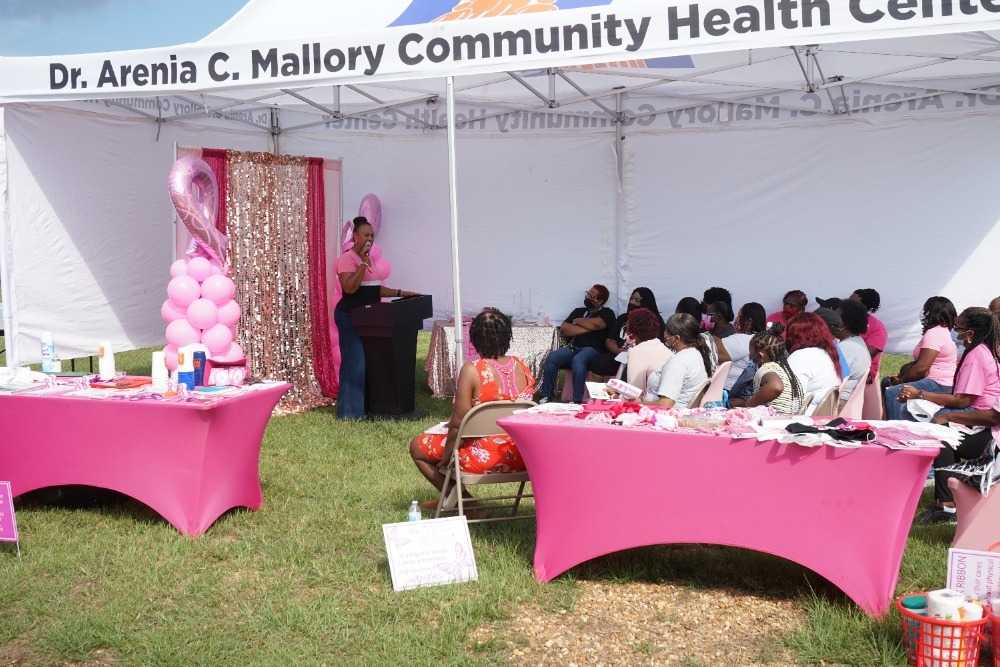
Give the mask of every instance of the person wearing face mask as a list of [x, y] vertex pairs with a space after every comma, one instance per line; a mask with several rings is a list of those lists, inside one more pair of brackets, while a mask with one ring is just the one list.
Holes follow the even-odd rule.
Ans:
[[778, 323], [787, 327], [789, 321], [796, 316], [804, 312], [808, 304], [808, 297], [802, 290], [793, 290], [786, 293], [783, 298], [782, 306], [782, 310], [770, 314], [767, 319], [767, 323]]
[[[952, 393], [928, 391], [909, 384], [904, 385], [897, 395], [897, 402], [904, 403], [912, 398], [926, 400], [941, 406], [942, 410], [935, 416], [934, 420], [947, 421], [952, 417], [949, 413], [992, 409], [1000, 395], [1000, 324], [996, 315], [984, 307], [966, 308], [957, 319], [955, 329], [965, 348], [958, 365]], [[904, 409], [902, 418], [912, 420], [912, 416]]]
[[802, 411], [804, 396], [803, 390], [796, 375], [789, 364], [787, 351], [783, 337], [783, 325], [777, 324], [769, 331], [755, 334], [750, 342], [750, 355], [752, 360], [758, 367], [753, 380], [753, 392], [749, 398], [736, 398], [731, 400], [731, 407], [752, 407], [768, 405], [777, 413], [783, 415], [798, 415]]
[[350, 312], [356, 308], [379, 302], [384, 297], [403, 297], [416, 296], [416, 293], [384, 286], [372, 273], [373, 269], [370, 253], [375, 237], [373, 227], [364, 216], [354, 218], [353, 247], [338, 258], [336, 267], [343, 294], [335, 309], [334, 316], [338, 332], [341, 361], [339, 376], [339, 392], [336, 406], [338, 419], [362, 419], [365, 415], [365, 383], [366, 361], [362, 341], [354, 326]]
[[630, 314], [637, 309], [643, 308], [649, 310], [659, 323], [659, 335], [662, 336], [663, 320], [658, 308], [654, 293], [647, 287], [637, 287], [631, 294], [626, 312], [619, 315], [605, 342], [605, 351], [592, 367], [594, 373], [605, 376], [613, 376], [617, 374], [620, 368], [619, 355], [628, 350], [630, 343], [634, 344], [634, 336], [629, 338], [628, 319]]
[[608, 288], [597, 283], [587, 290], [584, 296], [584, 306], [573, 310], [560, 327], [560, 334], [569, 341], [568, 345], [549, 353], [543, 366], [543, 379], [540, 395], [540, 402], [544, 403], [552, 399], [558, 374], [561, 369], [567, 368], [571, 369], [573, 386], [573, 402], [582, 403], [587, 375], [606, 347], [605, 343], [615, 323], [615, 314], [605, 306], [609, 296]]
[[712, 373], [709, 351], [701, 334], [699, 322], [693, 317], [685, 313], [671, 315], [665, 325], [664, 343], [674, 354], [666, 362], [657, 376], [651, 373], [648, 385], [652, 392], [648, 391], [643, 401], [666, 408], [679, 407], [687, 407], [694, 398], [699, 389]]
[[728, 302], [724, 301], [717, 301], [708, 305], [706, 312], [709, 318], [707, 330], [711, 332], [714, 337], [720, 339], [724, 339], [736, 333], [736, 329], [732, 324], [734, 317], [732, 308]]

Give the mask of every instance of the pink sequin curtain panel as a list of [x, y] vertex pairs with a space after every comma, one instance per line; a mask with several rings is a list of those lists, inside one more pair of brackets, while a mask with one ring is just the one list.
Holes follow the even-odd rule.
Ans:
[[248, 360], [248, 372], [256, 377], [288, 381], [294, 386], [279, 406], [286, 411], [299, 411], [329, 404], [314, 370], [314, 312], [326, 310], [313, 306], [310, 245], [310, 223], [309, 162], [307, 158], [229, 151], [227, 155], [227, 227], [233, 278], [237, 288], [237, 298], [242, 310], [239, 335]]
[[329, 302], [327, 290], [326, 234], [324, 161], [319, 158], [307, 158], [307, 214], [309, 257], [309, 287], [312, 304], [312, 336], [315, 376], [324, 395], [328, 397], [336, 397], [339, 383], [337, 364], [333, 354]]

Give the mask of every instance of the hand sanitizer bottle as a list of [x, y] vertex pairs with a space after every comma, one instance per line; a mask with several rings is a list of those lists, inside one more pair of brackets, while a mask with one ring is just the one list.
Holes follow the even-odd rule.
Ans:
[[416, 500], [413, 500], [410, 505], [408, 513], [408, 521], [411, 522], [420, 521], [422, 518], [421, 512], [419, 504]]

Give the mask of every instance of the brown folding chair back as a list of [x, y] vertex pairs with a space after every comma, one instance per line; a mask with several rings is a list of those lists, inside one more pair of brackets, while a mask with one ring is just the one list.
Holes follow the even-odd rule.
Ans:
[[458, 430], [458, 436], [459, 440], [466, 438], [479, 438], [494, 435], [505, 434], [504, 430], [497, 424], [497, 420], [510, 416], [517, 410], [531, 408], [536, 403], [529, 401], [495, 401], [480, 404], [472, 408], [465, 416]]

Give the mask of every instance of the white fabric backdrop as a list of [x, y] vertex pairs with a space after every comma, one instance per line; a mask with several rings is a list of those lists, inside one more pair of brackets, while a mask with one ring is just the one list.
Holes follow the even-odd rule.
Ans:
[[890, 330], [890, 349], [910, 353], [918, 335], [921, 306], [927, 297], [940, 294], [951, 298], [958, 308], [985, 304], [1000, 293], [1000, 192], [989, 184], [1000, 178], [1000, 117], [902, 122], [889, 126], [871, 126], [861, 123], [769, 131], [689, 132], [628, 138], [628, 284], [648, 283], [669, 309], [684, 295], [699, 296], [711, 284], [730, 287], [737, 305], [753, 299], [777, 310], [784, 291], [803, 288], [816, 308], [814, 297], [846, 296], [859, 287], [878, 288], [884, 305], [879, 314]]
[[[755, 299], [775, 308], [786, 288], [803, 288], [811, 297], [845, 295], [857, 287], [877, 287], [883, 294], [892, 350], [911, 348], [920, 306], [927, 296], [944, 293], [960, 307], [985, 303], [1000, 290], [995, 258], [1000, 250], [1000, 194], [993, 188], [1000, 137], [1000, 116], [966, 116], [886, 124], [842, 123], [798, 128], [631, 133], [626, 142], [625, 201], [619, 201], [612, 135], [460, 135], [458, 146], [463, 293], [468, 312], [492, 304], [524, 317], [561, 319], [593, 281], [602, 281], [625, 298], [634, 285], [652, 286], [666, 311], [683, 295], [696, 295], [714, 283], [732, 288], [737, 303]], [[38, 359], [40, 332], [53, 330], [61, 356], [91, 353], [102, 339], [124, 348], [162, 344], [163, 327], [159, 314], [171, 253], [173, 212], [164, 186], [174, 144], [260, 150], [268, 148], [267, 134], [167, 124], [158, 143], [152, 123], [59, 108], [14, 105], [6, 108], [12, 301], [18, 306], [17, 350], [23, 363]], [[364, 193], [376, 192], [384, 202], [385, 227], [380, 241], [396, 269], [390, 283], [434, 294], [439, 316], [448, 314], [451, 298], [444, 133], [401, 136], [320, 132], [282, 137], [282, 152], [344, 159], [344, 217], [351, 217]], [[615, 282], [615, 225], [621, 216], [621, 279]]]

